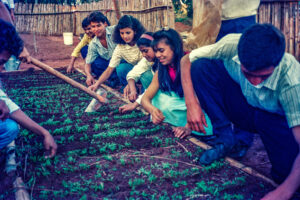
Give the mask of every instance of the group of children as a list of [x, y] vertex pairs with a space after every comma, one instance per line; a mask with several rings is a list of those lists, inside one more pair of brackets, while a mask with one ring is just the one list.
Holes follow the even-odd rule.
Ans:
[[[102, 83], [108, 80], [108, 84], [115, 86], [115, 83], [119, 83], [122, 87], [125, 98], [128, 98], [132, 103], [123, 106], [119, 109], [121, 113], [127, 112], [133, 110], [141, 104], [151, 115], [152, 123], [157, 124], [162, 122], [166, 122], [175, 126], [173, 130], [176, 137], [183, 138], [191, 133], [187, 126], [185, 101], [184, 101], [180, 75], [180, 60], [185, 53], [183, 50], [183, 43], [180, 36], [174, 29], [168, 28], [163, 29], [154, 33], [146, 31], [142, 24], [134, 17], [126, 15], [120, 18], [117, 26], [109, 26], [108, 20], [102, 13], [97, 11], [92, 13], [83, 20], [82, 26], [85, 31], [84, 37], [74, 50], [67, 72], [73, 71], [75, 58], [78, 57], [80, 49], [83, 58], [86, 58], [85, 71], [87, 75], [86, 83], [92, 91], [96, 91]], [[206, 116], [208, 127], [204, 130], [207, 135], [212, 135], [212, 127], [209, 118]], [[144, 93], [139, 96], [139, 91], [136, 86], [137, 82], [141, 82]], [[194, 132], [196, 134], [202, 135], [204, 133]]]

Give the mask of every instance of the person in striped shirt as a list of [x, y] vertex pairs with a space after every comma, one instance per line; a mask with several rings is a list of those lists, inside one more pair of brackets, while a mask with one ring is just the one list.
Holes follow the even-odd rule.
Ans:
[[205, 122], [202, 107], [210, 118], [214, 128], [214, 134], [219, 136], [219, 140], [215, 144], [212, 149], [205, 151], [200, 158], [200, 163], [208, 164], [229, 154], [233, 147], [237, 144], [238, 138], [232, 132], [232, 123], [241, 129], [260, 134], [272, 165], [271, 174], [274, 180], [280, 184], [277, 188], [266, 195], [262, 200], [276, 199], [281, 200], [290, 199], [300, 185], [300, 155], [299, 151], [300, 143], [300, 64], [293, 56], [285, 52], [285, 42], [284, 35], [271, 24], [256, 24], [251, 26], [242, 34], [230, 34], [224, 37], [217, 43], [199, 48], [181, 59], [182, 82], [187, 108], [188, 126], [197, 131], [202, 130]]
[[123, 15], [125, 16], [121, 17], [113, 32], [113, 42], [117, 44], [117, 45], [113, 52], [111, 59], [107, 68], [102, 74], [96, 82], [88, 88], [94, 91], [113, 74], [113, 73], [116, 68], [117, 75], [123, 87], [125, 87], [127, 84], [126, 76], [131, 69], [143, 58], [142, 54], [136, 44], [137, 41], [140, 37], [145, 31], [145, 29], [138, 19], [128, 15]]

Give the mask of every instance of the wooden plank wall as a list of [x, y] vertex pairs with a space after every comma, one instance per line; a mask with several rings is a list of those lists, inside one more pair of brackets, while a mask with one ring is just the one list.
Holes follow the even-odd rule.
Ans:
[[[82, 20], [92, 12], [97, 10], [103, 12], [108, 18], [112, 25], [117, 23], [116, 14], [114, 10], [113, 2], [110, 0], [100, 0], [102, 1], [77, 5], [75, 10], [74, 6], [47, 4], [30, 4], [16, 3], [15, 7], [16, 25], [18, 31], [22, 33], [35, 33], [43, 35], [62, 35], [63, 32], [73, 32], [76, 36], [83, 32], [81, 25]], [[175, 26], [175, 18], [172, 0], [120, 0], [120, 9], [123, 15], [127, 14], [135, 17], [141, 21], [147, 30], [154, 31], [166, 26], [174, 28]]]
[[37, 33], [43, 35], [58, 35], [63, 33], [61, 32], [72, 32], [73, 23], [73, 19], [71, 10], [71, 6], [66, 6], [54, 4], [28, 4], [16, 3], [15, 9], [16, 21], [16, 26], [18, 31], [22, 33]]
[[262, 23], [271, 23], [283, 32], [285, 36], [286, 42], [286, 51], [294, 55], [299, 61], [300, 59], [300, 6], [300, 2], [296, 0], [261, 0], [261, 2], [258, 13], [257, 18], [257, 22]]

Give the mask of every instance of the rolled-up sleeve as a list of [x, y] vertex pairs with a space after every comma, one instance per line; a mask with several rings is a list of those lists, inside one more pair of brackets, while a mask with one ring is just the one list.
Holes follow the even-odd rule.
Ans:
[[94, 61], [98, 56], [97, 47], [96, 45], [93, 41], [89, 44], [87, 56], [85, 61], [86, 61], [87, 64], [90, 64], [94, 62]]
[[136, 80], [134, 81], [136, 82], [140, 79], [141, 75], [142, 74], [147, 71], [150, 70], [153, 64], [152, 62], [147, 61], [147, 59], [145, 58], [141, 58], [143, 59], [139, 61], [137, 65], [134, 66], [132, 70], [128, 73], [126, 78], [127, 80], [132, 79]]
[[234, 57], [237, 53], [237, 45], [241, 34], [227, 34], [229, 35], [225, 36], [219, 41], [217, 43], [201, 47], [192, 51], [189, 55], [189, 58], [191, 62], [192, 62], [200, 58], [217, 59], [226, 59]]
[[300, 84], [297, 84], [286, 89], [279, 94], [279, 100], [285, 113], [288, 123], [290, 128], [300, 125]]
[[91, 40], [85, 33], [84, 36], [80, 42], [74, 49], [71, 55], [73, 57], [79, 57], [81, 49], [85, 46], [89, 44]]
[[16, 105], [13, 101], [9, 99], [5, 93], [1, 90], [0, 91], [0, 100], [3, 100], [5, 102], [9, 109], [10, 113], [11, 113], [19, 109], [20, 109], [18, 105]]
[[114, 68], [115, 68], [120, 64], [122, 57], [121, 52], [120, 45], [117, 45], [113, 52], [109, 65], [109, 67]]

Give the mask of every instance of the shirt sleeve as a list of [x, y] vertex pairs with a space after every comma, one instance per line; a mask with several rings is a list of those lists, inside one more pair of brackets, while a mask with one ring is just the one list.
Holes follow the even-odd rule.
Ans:
[[5, 93], [0, 89], [0, 100], [3, 100], [8, 107], [10, 112], [11, 113], [19, 109], [20, 109], [18, 105], [16, 105], [13, 101], [9, 99]]
[[140, 78], [142, 76], [140, 75], [147, 71], [150, 70], [153, 64], [154, 63], [148, 62], [146, 58], [142, 58], [138, 63], [138, 64], [134, 66], [132, 70], [128, 73], [126, 78], [128, 82], [129, 79], [134, 79], [136, 83]]
[[84, 34], [84, 36], [78, 45], [76, 46], [71, 55], [73, 57], [79, 57], [81, 49], [88, 44], [89, 44], [90, 40], [90, 38], [86, 35], [88, 34]]
[[109, 67], [115, 68], [119, 65], [122, 58], [121, 52], [122, 50], [120, 46], [121, 45], [117, 45], [112, 55], [109, 65]]
[[88, 50], [88, 51], [85, 61], [88, 64], [90, 64], [94, 62], [94, 61], [98, 56], [97, 47], [94, 41], [95, 40], [92, 40], [89, 45]]
[[209, 45], [201, 47], [192, 51], [189, 55], [190, 61], [192, 62], [200, 58], [218, 59], [222, 59], [222, 60], [234, 57], [237, 53], [237, 45], [241, 34], [227, 34], [229, 35], [223, 37], [221, 40], [216, 43]]
[[286, 89], [279, 94], [279, 100], [282, 106], [284, 111], [290, 128], [300, 125], [300, 84], [297, 84]]
[[[141, 101], [143, 96], [144, 96], [145, 92], [141, 94], [140, 94], [136, 100], [136, 102], [140, 105], [141, 105]], [[146, 91], [146, 90], [145, 89], [145, 91]]]

